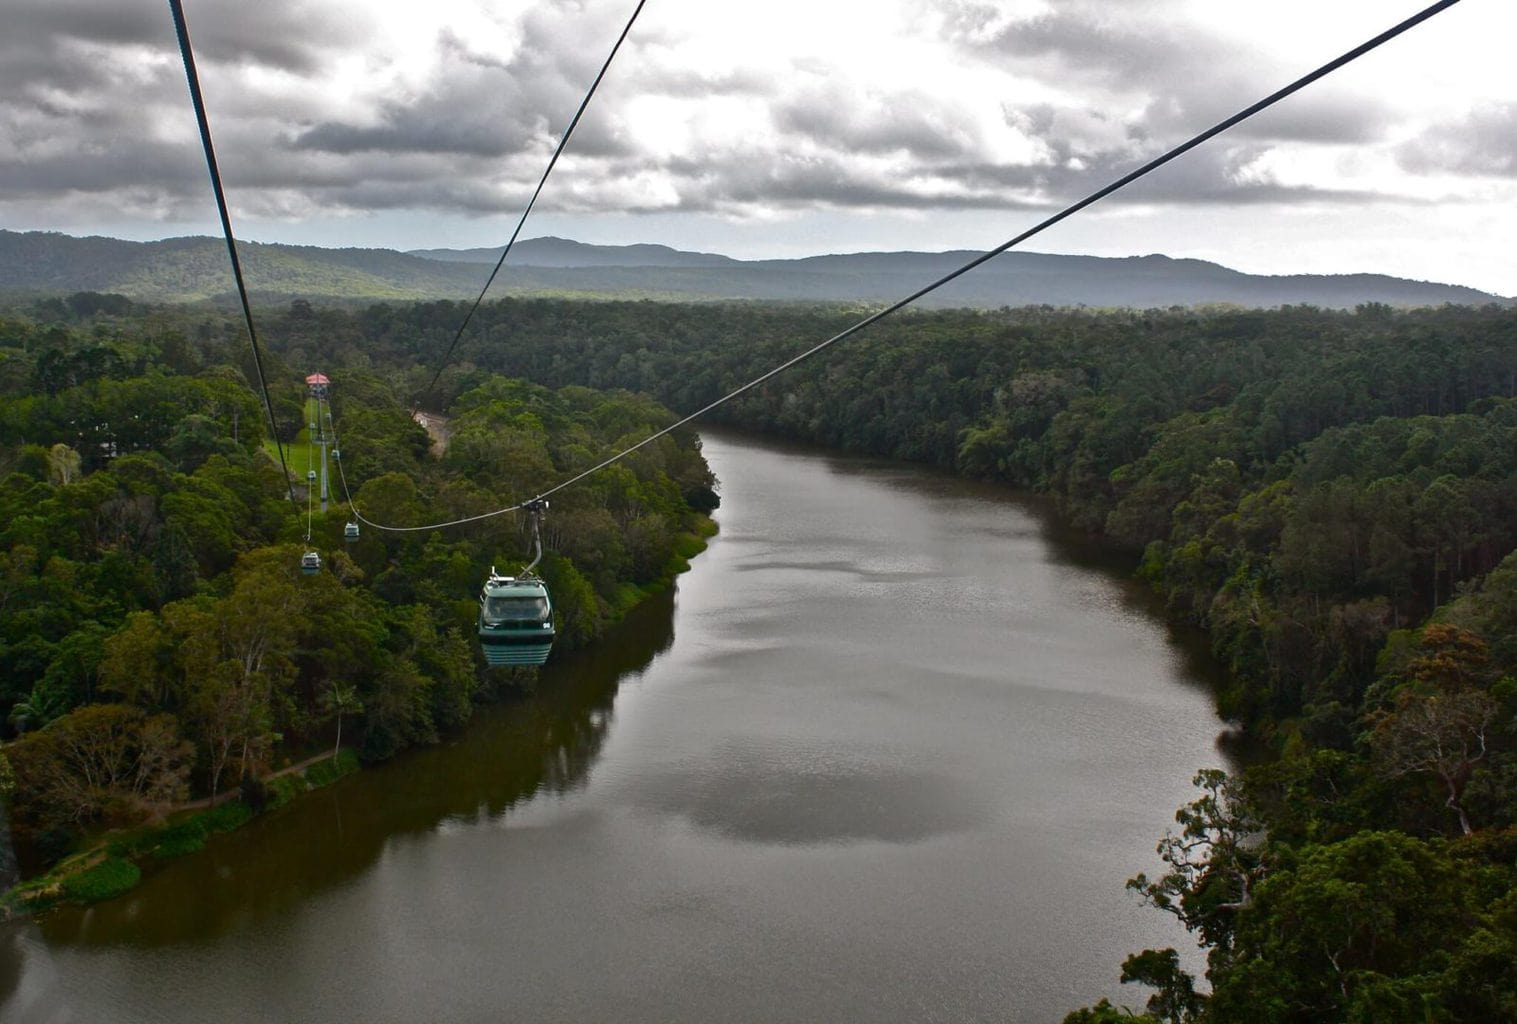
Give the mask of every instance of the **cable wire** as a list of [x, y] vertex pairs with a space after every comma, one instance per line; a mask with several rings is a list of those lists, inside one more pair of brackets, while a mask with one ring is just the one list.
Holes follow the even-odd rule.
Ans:
[[[313, 519], [313, 508], [315, 473], [313, 462], [313, 454], [310, 435], [308, 432], [307, 450], [307, 469], [306, 480], [307, 502], [307, 515], [305, 539], [308, 547], [311, 543]], [[317, 416], [319, 416], [320, 408], [319, 399], [317, 399]]]
[[[627, 457], [634, 452], [875, 323], [1139, 179], [1207, 141], [1268, 108], [1454, 5], [1460, 0], [1441, 0], [1211, 127], [1067, 207], [1007, 241], [973, 259], [914, 292], [775, 367], [646, 438], [538, 494], [533, 500], [544, 499]], [[366, 524], [383, 531], [403, 532], [448, 528], [520, 510], [526, 501], [490, 512], [426, 526], [389, 527], [363, 519]]]
[[501, 254], [482, 289], [457, 329], [430, 382], [417, 400], [417, 409], [433, 390], [465, 331], [501, 269], [557, 162], [621, 46], [627, 37], [647, 0], [639, 1], [583, 99], [565, 131]]
[[177, 36], [225, 240], [251, 344], [254, 363], [273, 439], [286, 482], [289, 501], [296, 502], [289, 470], [280, 436], [261, 356], [248, 295], [234, 237], [194, 58], [193, 51], [181, 0], [169, 0]]

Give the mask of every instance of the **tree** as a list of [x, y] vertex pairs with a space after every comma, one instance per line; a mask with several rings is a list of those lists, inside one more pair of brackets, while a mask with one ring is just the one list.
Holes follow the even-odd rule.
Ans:
[[1461, 946], [1474, 923], [1470, 898], [1477, 889], [1441, 843], [1425, 843], [1396, 831], [1364, 831], [1336, 844], [1304, 847], [1294, 861], [1258, 884], [1254, 906], [1238, 920], [1233, 969], [1213, 973], [1212, 1018], [1219, 1021], [1315, 1024], [1320, 1021], [1421, 1022], [1429, 1018], [1427, 997], [1435, 997], [1448, 952]]
[[323, 695], [323, 705], [336, 717], [336, 737], [334, 741], [333, 756], [339, 754], [341, 743], [342, 721], [344, 713], [361, 713], [363, 709], [355, 687], [332, 679]]
[[78, 479], [80, 475], [81, 459], [80, 454], [62, 442], [53, 445], [49, 452], [48, 464], [50, 477], [53, 483], [60, 485], [66, 485]]
[[1062, 1024], [1158, 1024], [1157, 1019], [1148, 1014], [1138, 1015], [1127, 1009], [1114, 1006], [1109, 1000], [1103, 998], [1096, 1006], [1073, 1011], [1064, 1017]]
[[177, 655], [188, 692], [187, 709], [199, 740], [207, 746], [213, 797], [226, 768], [235, 763], [240, 778], [255, 776], [264, 765], [275, 738], [275, 718], [290, 699], [289, 689], [296, 677], [295, 655], [296, 625], [304, 603], [294, 583], [299, 550], [288, 546], [263, 550], [239, 566], [237, 582], [229, 596], [211, 604], [179, 601], [164, 617], [180, 640]]
[[1263, 825], [1241, 793], [1235, 781], [1220, 769], [1204, 769], [1195, 776], [1192, 784], [1203, 790], [1203, 796], [1175, 812], [1180, 832], [1168, 831], [1156, 849], [1170, 869], [1156, 881], [1140, 873], [1126, 884], [1156, 908], [1175, 915], [1190, 931], [1196, 931], [1224, 960], [1229, 956], [1236, 913], [1250, 906], [1255, 885], [1267, 873], [1262, 854]]
[[1487, 735], [1499, 707], [1489, 695], [1477, 690], [1425, 693], [1407, 690], [1397, 695], [1393, 708], [1372, 715], [1370, 739], [1378, 769], [1385, 778], [1396, 778], [1415, 773], [1432, 773], [1442, 782], [1446, 793], [1445, 805], [1457, 815], [1462, 832], [1469, 836], [1473, 829], [1463, 804], [1464, 791], [1475, 767], [1487, 755]]
[[1206, 997], [1196, 992], [1193, 977], [1180, 968], [1178, 954], [1172, 947], [1162, 950], [1149, 949], [1130, 956], [1124, 961], [1120, 980], [1124, 983], [1141, 983], [1156, 990], [1146, 1003], [1149, 1014], [1169, 1024], [1188, 1024], [1199, 1019], [1206, 1004]]
[[1473, 830], [1462, 800], [1475, 766], [1487, 756], [1488, 734], [1500, 706], [1480, 685], [1488, 675], [1489, 649], [1478, 635], [1456, 626], [1440, 623], [1429, 626], [1423, 633], [1420, 653], [1408, 660], [1405, 671], [1411, 678], [1394, 693], [1391, 707], [1368, 714], [1369, 738], [1378, 772], [1387, 779], [1419, 773], [1431, 773], [1442, 782], [1446, 795], [1445, 805], [1457, 815], [1462, 832], [1468, 836]]
[[[160, 617], [150, 612], [140, 611], [129, 614], [123, 627], [105, 641], [103, 658], [99, 667], [100, 689], [118, 695], [129, 703], [148, 709], [166, 707], [174, 678], [175, 638]], [[173, 616], [177, 603], [165, 611]]]
[[61, 692], [45, 678], [36, 682], [27, 696], [18, 701], [12, 707], [7, 719], [19, 733], [41, 728], [61, 717], [71, 709], [72, 705], [66, 693]]
[[140, 709], [116, 703], [82, 707], [39, 731], [25, 735], [5, 748], [19, 783], [16, 801], [20, 816], [41, 823], [70, 822], [77, 824], [102, 819], [112, 822], [129, 822], [159, 812], [185, 798], [192, 747], [179, 739], [176, 721], [168, 714], [149, 715]]

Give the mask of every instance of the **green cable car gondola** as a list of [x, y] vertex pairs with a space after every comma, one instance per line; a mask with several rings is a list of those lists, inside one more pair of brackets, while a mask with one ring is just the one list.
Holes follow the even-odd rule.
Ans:
[[487, 664], [492, 666], [541, 665], [548, 659], [555, 636], [552, 606], [547, 587], [535, 576], [514, 577], [498, 575], [493, 568], [481, 591], [478, 626], [479, 636]]
[[308, 550], [302, 555], [301, 562], [301, 572], [306, 575], [314, 575], [320, 572], [321, 566], [321, 561], [319, 553], [314, 550]]
[[545, 500], [535, 499], [522, 505], [529, 518], [535, 550], [534, 558], [517, 577], [499, 575], [492, 567], [481, 591], [479, 601], [478, 633], [485, 658], [489, 666], [541, 665], [547, 660], [556, 634], [551, 600], [547, 586], [532, 572], [542, 555], [540, 521], [548, 506]]

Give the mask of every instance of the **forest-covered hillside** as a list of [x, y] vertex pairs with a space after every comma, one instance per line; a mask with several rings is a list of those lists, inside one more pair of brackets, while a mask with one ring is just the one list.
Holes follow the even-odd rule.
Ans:
[[[978, 254], [907, 252], [832, 254], [785, 260], [742, 260], [651, 245], [596, 246], [555, 238], [528, 239], [515, 246], [495, 294], [674, 301], [891, 302], [965, 263]], [[1406, 307], [1508, 300], [1455, 284], [1418, 281], [1373, 274], [1256, 276], [1197, 259], [1174, 259], [1158, 254], [1119, 258], [1008, 252], [922, 300], [928, 306], [993, 308], [1048, 304], [1099, 308], [1223, 304], [1257, 307], [1304, 303], [1345, 309], [1371, 301]], [[79, 291], [120, 293], [138, 301], [234, 303], [222, 241], [201, 236], [142, 243], [0, 229], [0, 296], [61, 297]], [[479, 291], [483, 264], [494, 265], [501, 250], [418, 250], [414, 252], [242, 243], [239, 250], [256, 298], [267, 303], [301, 298], [353, 306], [369, 301], [471, 298]]]
[[[1490, 306], [1404, 311], [1371, 304], [1352, 310], [1082, 312], [1050, 309], [906, 313], [841, 344], [721, 408], [714, 416], [740, 426], [864, 452], [931, 463], [1050, 494], [1071, 522], [1122, 549], [1178, 616], [1206, 628], [1230, 678], [1218, 701], [1269, 755], [1233, 776], [1209, 769], [1159, 848], [1169, 870], [1131, 881], [1134, 897], [1177, 917], [1207, 946], [1207, 982], [1187, 976], [1173, 951], [1139, 951], [1122, 966], [1149, 1018], [1173, 1022], [1484, 1021], [1517, 1020], [1517, 311]], [[295, 529], [270, 468], [231, 425], [257, 419], [237, 367], [238, 323], [217, 313], [142, 310], [107, 296], [74, 296], [8, 318], [0, 332], [0, 386], [6, 389], [8, 597], [0, 598], [0, 637], [15, 710], [93, 685], [142, 730], [165, 713], [207, 730], [194, 680], [217, 621], [303, 593], [289, 566]], [[487, 305], [434, 393], [422, 392], [463, 310], [452, 302], [333, 310], [296, 302], [265, 319], [281, 380], [318, 365], [343, 382], [344, 463], [363, 482], [359, 500], [398, 522], [435, 505], [462, 511], [485, 507], [478, 480], [534, 480], [666, 419], [652, 399], [689, 412], [858, 320], [858, 309], [511, 300]], [[283, 679], [313, 680], [259, 720], [312, 736], [346, 684], [363, 687], [364, 745], [373, 755], [428, 737], [467, 705], [454, 679], [467, 679], [463, 602], [488, 550], [519, 550], [520, 537], [494, 526], [455, 542], [364, 540], [316, 590], [365, 624], [337, 665], [309, 655], [296, 637]], [[667, 540], [709, 496], [709, 478], [688, 441], [610, 475], [562, 514], [557, 584], [594, 617], [623, 587], [661, 570]], [[429, 460], [399, 396], [451, 411], [460, 430], [443, 460]], [[125, 643], [155, 671], [114, 680], [109, 655]], [[203, 730], [184, 757], [202, 786], [213, 758]], [[1104, 1004], [1071, 1014], [1074, 1024], [1134, 1019]], [[334, 549], [340, 516], [321, 526]], [[342, 673], [363, 664], [367, 684]]]
[[[245, 802], [258, 803], [265, 772], [345, 740], [366, 759], [380, 759], [459, 729], [477, 702], [531, 683], [530, 670], [486, 670], [473, 634], [480, 582], [493, 564], [509, 571], [531, 557], [522, 522], [509, 514], [441, 532], [392, 533], [366, 528], [346, 544], [344, 503], [308, 518], [303, 464], [296, 470], [297, 502], [265, 447], [265, 411], [240, 368], [249, 351], [237, 321], [130, 310], [105, 301], [57, 319], [0, 311], [0, 708], [10, 780], [9, 819], [33, 866], [55, 860], [89, 832], [151, 819], [191, 798], [241, 786]], [[570, 387], [554, 391], [497, 375], [478, 375], [453, 402], [450, 443], [439, 457], [386, 372], [328, 364], [344, 475], [366, 519], [401, 527], [473, 515], [528, 498], [600, 459], [613, 444], [669, 424], [671, 415], [647, 397]], [[716, 495], [694, 434], [684, 432], [643, 448], [634, 458], [555, 497], [544, 528], [549, 549], [538, 569], [553, 593], [560, 649], [590, 642], [648, 592], [663, 586], [697, 548]], [[278, 421], [289, 439], [302, 427], [303, 373], [272, 357], [268, 366]], [[321, 553], [323, 572], [303, 576], [300, 556], [310, 547]]]
[[[1220, 703], [1271, 755], [1234, 778], [1209, 770], [1160, 850], [1171, 870], [1132, 882], [1136, 897], [1180, 918], [1208, 948], [1210, 997], [1167, 951], [1147, 951], [1124, 964], [1124, 977], [1153, 986], [1148, 1013], [1167, 1022], [1482, 1021], [1517, 1020], [1517, 312], [1493, 307], [1396, 311], [1372, 304], [1347, 313], [1300, 307], [1277, 311], [1088, 313], [1048, 309], [905, 314], [829, 350], [713, 414], [736, 425], [868, 453], [925, 461], [1051, 494], [1070, 521], [1123, 547], [1177, 616], [1204, 626], [1230, 678]], [[855, 321], [858, 311], [509, 301], [487, 307], [443, 394], [468, 391], [477, 375], [507, 368], [549, 386], [629, 387], [650, 392], [677, 410], [693, 410]], [[319, 314], [283, 329], [292, 353], [337, 344], [349, 357], [404, 362], [433, 347], [456, 314], [447, 304]], [[1132, 1019], [1104, 1005], [1071, 1015], [1075, 1023]]]

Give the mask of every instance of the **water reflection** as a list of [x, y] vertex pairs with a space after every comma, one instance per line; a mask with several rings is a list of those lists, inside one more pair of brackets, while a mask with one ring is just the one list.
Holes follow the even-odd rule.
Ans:
[[[1038, 539], [1046, 556], [1055, 564], [1092, 571], [1099, 577], [1087, 583], [1086, 600], [1115, 605], [1146, 623], [1163, 622], [1170, 645], [1185, 663], [1179, 681], [1192, 683], [1211, 694], [1222, 678], [1207, 635], [1200, 629], [1170, 620], [1161, 596], [1134, 576], [1136, 557], [1070, 525], [1058, 510], [1054, 499], [990, 482], [967, 480], [944, 470], [867, 456], [842, 454], [801, 443], [765, 439], [765, 448], [801, 457], [824, 458], [827, 474], [843, 479], [862, 479], [900, 493], [929, 500], [988, 505], [1000, 509], [1006, 518], [1003, 526], [979, 524], [976, 531], [981, 538], [1011, 542]], [[873, 572], [840, 563], [794, 563], [797, 568], [833, 568], [873, 579], [904, 579], [932, 574]], [[1218, 739], [1230, 759], [1251, 760], [1260, 755], [1240, 734], [1229, 732]], [[741, 433], [709, 432], [716, 438], [751, 444]]]
[[1154, 840], [1187, 798], [1194, 769], [1218, 762], [1210, 694], [1141, 588], [1087, 567], [1088, 548], [1049, 544], [1050, 522], [1013, 494], [912, 469], [714, 436], [706, 451], [723, 482], [722, 532], [672, 594], [639, 611], [605, 646], [552, 668], [534, 699], [483, 713], [456, 742], [368, 771], [157, 872], [127, 900], [53, 918], [20, 942], [27, 959], [17, 994], [0, 1008], [3, 1020], [199, 1021], [228, 1015], [274, 1021], [570, 1020], [677, 1021], [1059, 1019], [1068, 1008], [1119, 992], [1117, 967], [1130, 951], [1186, 943], [1174, 921], [1140, 908], [1121, 885], [1134, 871], [1155, 869]]
[[[500, 817], [537, 794], [563, 794], [585, 785], [610, 732], [618, 683], [639, 675], [673, 643], [674, 594], [670, 590], [643, 603], [593, 649], [565, 657], [542, 670], [536, 696], [503, 706], [482, 709], [462, 735], [441, 747], [410, 752], [392, 762], [376, 766], [208, 844], [205, 851], [150, 870], [142, 885], [124, 898], [87, 909], [69, 908], [50, 913], [40, 923], [44, 939], [59, 944], [158, 946], [190, 941], [200, 942], [285, 915], [290, 909], [371, 869], [395, 837], [434, 832], [451, 821], [469, 823]], [[0, 952], [0, 969], [10, 964]]]
[[798, 747], [781, 745], [764, 747], [725, 747], [703, 763], [683, 765], [649, 780], [643, 791], [644, 807], [683, 819], [697, 828], [741, 842], [784, 845], [832, 845], [865, 842], [909, 843], [969, 828], [980, 820], [983, 814], [958, 783], [942, 773], [903, 767], [886, 759], [871, 759], [829, 746]]

